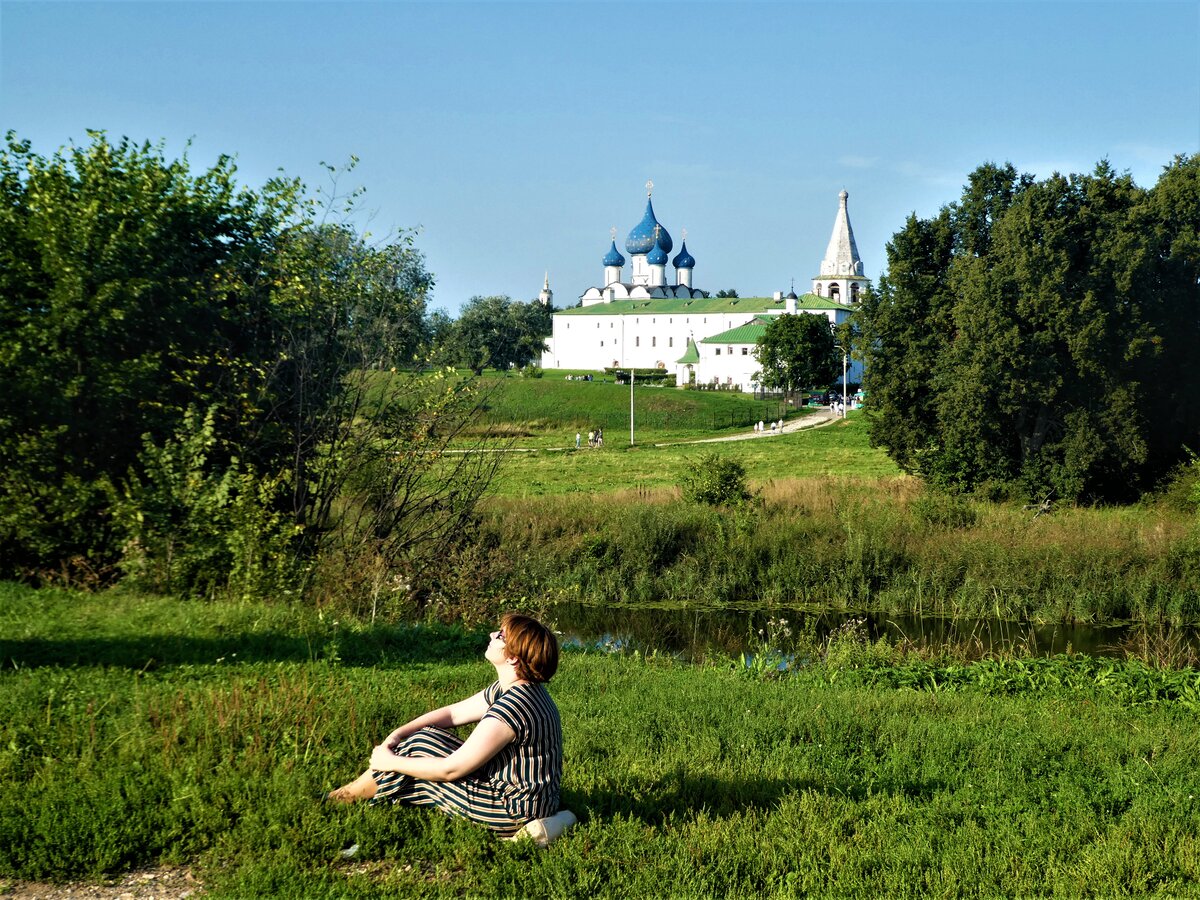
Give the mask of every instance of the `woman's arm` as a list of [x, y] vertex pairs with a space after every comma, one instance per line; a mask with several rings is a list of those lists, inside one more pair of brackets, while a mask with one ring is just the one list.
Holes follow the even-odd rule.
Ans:
[[412, 720], [396, 729], [384, 739], [382, 746], [392, 748], [422, 728], [431, 726], [448, 728], [480, 721], [486, 712], [488, 707], [483, 690], [461, 701], [426, 713]]
[[430, 781], [455, 781], [470, 774], [494, 757], [498, 752], [515, 739], [515, 734], [510, 727], [498, 718], [490, 717], [481, 721], [466, 741], [448, 757], [434, 758], [397, 756], [387, 744], [381, 744], [374, 749], [370, 762], [371, 769], [396, 772]]

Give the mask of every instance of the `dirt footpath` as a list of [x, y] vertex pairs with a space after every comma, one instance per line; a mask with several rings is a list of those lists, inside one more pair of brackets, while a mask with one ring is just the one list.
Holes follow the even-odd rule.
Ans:
[[786, 421], [782, 429], [772, 432], [770, 428], [770, 423], [766, 423], [764, 432], [757, 432], [751, 429], [738, 434], [705, 439], [663, 443], [655, 443], [655, 447], [673, 446], [681, 444], [699, 444], [775, 437], [800, 430], [827, 425], [838, 420], [840, 416], [826, 407], [822, 407], [804, 416]]
[[73, 882], [61, 884], [0, 880], [0, 897], [4, 900], [184, 900], [189, 897], [198, 900], [204, 896], [202, 885], [194, 878], [190, 870], [180, 867], [164, 867], [155, 869], [132, 872], [106, 879], [101, 882]]

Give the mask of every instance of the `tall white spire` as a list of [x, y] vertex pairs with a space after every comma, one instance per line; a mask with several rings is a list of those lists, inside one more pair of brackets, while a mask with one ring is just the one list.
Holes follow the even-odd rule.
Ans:
[[538, 298], [540, 303], [545, 306], [548, 306], [552, 304], [553, 293], [550, 288], [547, 269], [545, 274], [544, 283], [542, 290], [539, 294]]
[[858, 302], [860, 290], [866, 285], [863, 264], [857, 248], [849, 218], [847, 205], [848, 193], [843, 189], [839, 194], [839, 207], [827, 249], [820, 266], [820, 274], [813, 279], [813, 292], [821, 296], [828, 297], [843, 303]]
[[862, 276], [863, 266], [855, 241], [849, 219], [847, 206], [848, 194], [844, 189], [839, 194], [839, 207], [827, 249], [821, 265], [820, 274], [824, 276]]

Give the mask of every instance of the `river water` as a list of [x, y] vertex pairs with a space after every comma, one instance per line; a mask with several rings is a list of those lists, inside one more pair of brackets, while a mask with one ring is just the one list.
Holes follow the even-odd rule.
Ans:
[[567, 643], [613, 650], [664, 653], [695, 661], [717, 653], [732, 655], [754, 651], [762, 637], [780, 629], [779, 620], [785, 619], [794, 637], [807, 632], [820, 641], [852, 619], [863, 619], [861, 630], [872, 640], [882, 637], [936, 649], [953, 648], [969, 657], [995, 653], [1046, 656], [1070, 652], [1099, 657], [1124, 657], [1140, 649], [1170, 646], [1200, 652], [1200, 632], [1194, 627], [1179, 629], [1129, 624], [1099, 626], [1076, 624], [1045, 625], [986, 619], [974, 620], [896, 616], [838, 611], [705, 609], [692, 610], [587, 606], [579, 604], [557, 604], [548, 613]]

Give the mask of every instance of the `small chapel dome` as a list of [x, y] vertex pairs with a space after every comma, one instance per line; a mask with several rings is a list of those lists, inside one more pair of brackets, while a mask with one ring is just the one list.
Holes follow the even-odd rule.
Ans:
[[693, 269], [695, 266], [695, 261], [686, 248], [686, 240], [681, 244], [681, 252], [673, 259], [673, 264], [676, 269]]
[[794, 290], [790, 290], [785, 299], [790, 300], [797, 300], [798, 297]]
[[668, 256], [661, 244], [654, 247], [646, 256], [646, 262], [650, 265], [660, 265], [665, 266], [668, 261]]
[[655, 234], [656, 226], [658, 230], [657, 245], [667, 254], [674, 247], [670, 236], [657, 220], [654, 213], [651, 201], [648, 197], [645, 213], [641, 221], [630, 231], [626, 243], [626, 251], [635, 255], [648, 253], [656, 245]]
[[616, 247], [614, 238], [611, 248], [605, 256], [602, 261], [603, 266], [608, 267], [619, 267], [624, 266], [626, 260], [619, 252]]

